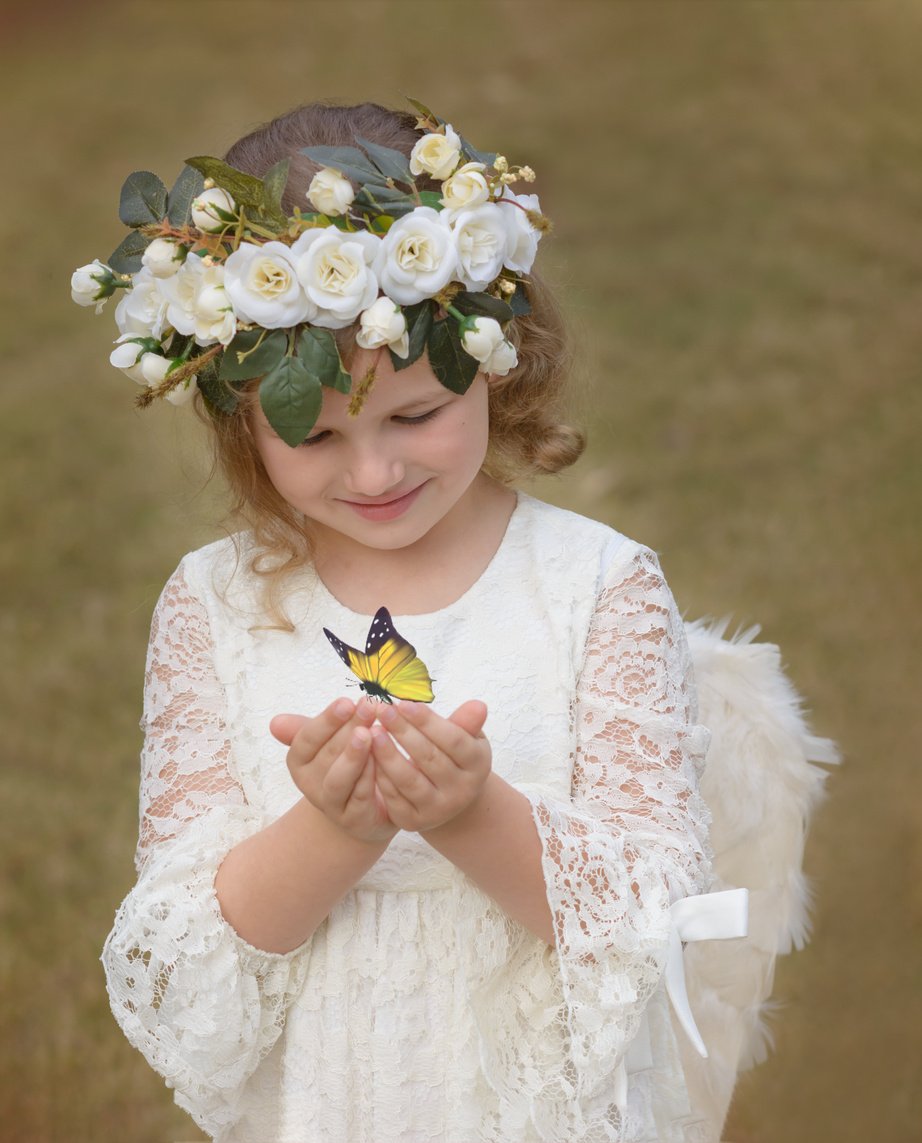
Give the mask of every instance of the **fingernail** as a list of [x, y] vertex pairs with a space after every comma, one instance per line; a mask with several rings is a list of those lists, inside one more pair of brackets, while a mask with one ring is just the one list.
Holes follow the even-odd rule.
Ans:
[[358, 748], [366, 746], [370, 740], [370, 734], [366, 727], [357, 727], [353, 734], [351, 742], [353, 747]]
[[333, 706], [333, 713], [339, 718], [344, 720], [352, 714], [353, 710], [353, 704], [347, 699], [343, 698], [336, 701]]
[[397, 712], [392, 706], [386, 705], [382, 709], [378, 714], [378, 720], [381, 724], [386, 725], [393, 723], [397, 716]]

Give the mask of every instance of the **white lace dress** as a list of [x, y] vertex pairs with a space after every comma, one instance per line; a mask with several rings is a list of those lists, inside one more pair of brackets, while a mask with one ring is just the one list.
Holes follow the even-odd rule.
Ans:
[[461, 599], [434, 614], [394, 616], [396, 628], [417, 647], [435, 682], [435, 710], [447, 714], [469, 697], [487, 701], [494, 770], [531, 799], [558, 940], [553, 949], [515, 922], [416, 834], [402, 833], [303, 946], [283, 956], [251, 948], [222, 918], [212, 885], [217, 868], [229, 849], [291, 808], [297, 798], [282, 748], [268, 733], [270, 716], [283, 711], [314, 713], [348, 689], [350, 677], [320, 630], [325, 625], [350, 644], [363, 646], [370, 619], [342, 607], [309, 570], [294, 581], [287, 602], [295, 633], [259, 629], [256, 585], [229, 540], [187, 555], [165, 588], [154, 617], [146, 681], [137, 885], [122, 904], [103, 954], [113, 1011], [129, 1039], [175, 1090], [175, 1099], [207, 1133], [223, 1143], [672, 1143], [709, 1139], [688, 1099], [663, 981], [672, 901], [708, 890], [707, 812], [697, 790], [708, 735], [697, 722], [684, 630], [653, 553], [602, 525], [521, 495], [502, 543], [487, 570]]

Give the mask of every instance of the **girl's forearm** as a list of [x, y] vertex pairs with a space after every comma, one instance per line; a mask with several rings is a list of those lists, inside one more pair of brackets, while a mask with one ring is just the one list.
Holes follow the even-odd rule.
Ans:
[[354, 839], [334, 825], [304, 797], [294, 807], [266, 828], [242, 842], [228, 853], [215, 876], [215, 889], [224, 918], [247, 943], [270, 952], [287, 953], [305, 942], [335, 906], [347, 894], [387, 848], [389, 841], [365, 842]]
[[547, 899], [542, 867], [542, 849], [528, 798], [494, 773], [490, 773], [479, 800], [446, 824], [420, 834], [434, 848], [466, 874], [508, 914], [550, 945], [554, 945], [553, 920]]

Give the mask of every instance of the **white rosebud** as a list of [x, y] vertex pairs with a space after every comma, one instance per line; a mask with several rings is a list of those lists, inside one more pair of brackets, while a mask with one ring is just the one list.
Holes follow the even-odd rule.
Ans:
[[71, 295], [73, 301], [82, 306], [94, 305], [97, 314], [101, 311], [107, 299], [114, 291], [114, 276], [110, 268], [97, 259], [93, 263], [82, 266], [73, 273], [71, 281]]
[[121, 334], [134, 336], [153, 337], [160, 341], [167, 326], [168, 299], [161, 288], [165, 283], [154, 277], [148, 269], [144, 268], [133, 276], [131, 289], [126, 289], [115, 310], [115, 320]]
[[411, 305], [432, 297], [445, 287], [452, 278], [457, 265], [457, 254], [450, 229], [440, 213], [429, 207], [418, 207], [394, 223], [382, 241], [374, 265], [374, 270], [382, 291], [400, 305]]
[[383, 296], [361, 314], [360, 327], [356, 334], [356, 343], [364, 349], [376, 349], [386, 345], [399, 357], [406, 358], [409, 351], [408, 331], [405, 317], [401, 309], [388, 296]]
[[[146, 353], [141, 357], [140, 366], [144, 381], [150, 388], [154, 388], [164, 380], [171, 367], [176, 363], [175, 359], [171, 359], [155, 353]], [[182, 382], [165, 395], [165, 399], [172, 404], [178, 406], [188, 403], [193, 397], [197, 389], [197, 381], [195, 377], [191, 377]]]
[[304, 292], [298, 277], [291, 248], [277, 240], [261, 245], [243, 242], [224, 262], [224, 285], [237, 316], [242, 321], [272, 329], [293, 327], [303, 322], [312, 322], [318, 310]]
[[362, 310], [366, 309], [378, 294], [378, 283], [372, 264], [381, 245], [381, 239], [367, 232], [343, 232], [333, 227], [309, 230], [302, 234], [290, 249], [298, 278], [308, 299], [317, 310], [310, 321], [317, 326], [333, 329], [343, 328], [353, 322]]
[[144, 345], [135, 340], [121, 339], [110, 354], [110, 364], [121, 370], [132, 380], [143, 385], [147, 383], [143, 375], [140, 364], [141, 357], [146, 351]]
[[482, 363], [483, 372], [496, 376], [504, 376], [517, 365], [518, 359], [515, 347], [508, 340], [503, 340], [495, 349], [489, 358]]
[[435, 132], [424, 135], [414, 145], [410, 159], [410, 169], [413, 175], [428, 174], [440, 181], [447, 179], [456, 168], [461, 150], [461, 140], [450, 125], [446, 124], [443, 132]]
[[194, 337], [198, 344], [203, 346], [218, 343], [228, 345], [236, 333], [236, 318], [231, 301], [224, 288], [225, 276], [224, 266], [209, 259], [191, 255], [176, 275], [161, 282], [161, 290], [169, 302], [167, 313], [168, 322], [178, 333]]
[[470, 162], [463, 165], [443, 183], [441, 203], [449, 211], [453, 212], [466, 208], [470, 209], [488, 201], [489, 195], [489, 185], [484, 174], [485, 168], [484, 163]]
[[496, 319], [486, 317], [468, 317], [461, 327], [461, 337], [464, 350], [479, 362], [484, 363], [489, 359], [504, 339], [502, 328]]
[[355, 191], [349, 179], [333, 168], [323, 168], [315, 174], [305, 195], [317, 212], [330, 216], [337, 216], [345, 213], [355, 198]]
[[509, 240], [508, 220], [502, 212], [506, 209], [492, 203], [486, 203], [471, 210], [463, 210], [454, 216], [451, 223], [458, 256], [458, 278], [470, 291], [482, 291], [496, 278], [504, 266], [508, 250]]
[[220, 231], [228, 224], [219, 217], [218, 209], [232, 215], [236, 212], [236, 204], [233, 198], [226, 191], [219, 187], [214, 186], [202, 191], [192, 203], [191, 216], [192, 225], [203, 231], [210, 232]]
[[173, 240], [162, 238], [156, 238], [147, 247], [142, 255], [142, 263], [156, 278], [163, 279], [169, 278], [179, 271], [185, 259], [186, 249]]
[[507, 268], [525, 274], [529, 273], [534, 262], [541, 234], [531, 224], [528, 218], [528, 211], [540, 213], [540, 205], [537, 195], [517, 195], [506, 189], [499, 207], [505, 212], [509, 241], [505, 263]]

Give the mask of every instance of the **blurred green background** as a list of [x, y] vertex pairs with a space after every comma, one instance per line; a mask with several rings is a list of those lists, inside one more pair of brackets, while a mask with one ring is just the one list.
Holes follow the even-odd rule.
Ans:
[[683, 611], [761, 623], [808, 699], [816, 731], [837, 738], [846, 755], [813, 831], [806, 861], [817, 891], [814, 941], [778, 968], [775, 1055], [741, 1081], [727, 1134], [735, 1143], [908, 1141], [922, 1138], [920, 891], [920, 451], [922, 358], [922, 6], [893, 0], [499, 0], [163, 1], [152, 3], [17, 3], [3, 8], [0, 54], [2, 193], [0, 640], [3, 880], [0, 884], [0, 1139], [7, 1143], [165, 1142], [199, 1136], [111, 1020], [97, 957], [117, 903], [132, 884], [140, 692], [149, 616], [162, 583], [186, 550], [220, 534], [222, 507], [193, 417], [167, 406], [135, 412], [134, 387], [106, 363], [115, 325], [69, 302], [70, 272], [118, 244], [117, 191], [129, 171], [151, 168], [169, 183], [187, 154], [218, 153], [244, 130], [308, 98], [425, 100], [478, 144], [535, 167], [543, 206], [557, 222], [541, 263], [561, 291], [580, 343], [581, 417], [592, 433], [588, 456], [538, 493], [606, 521], [657, 549]]

